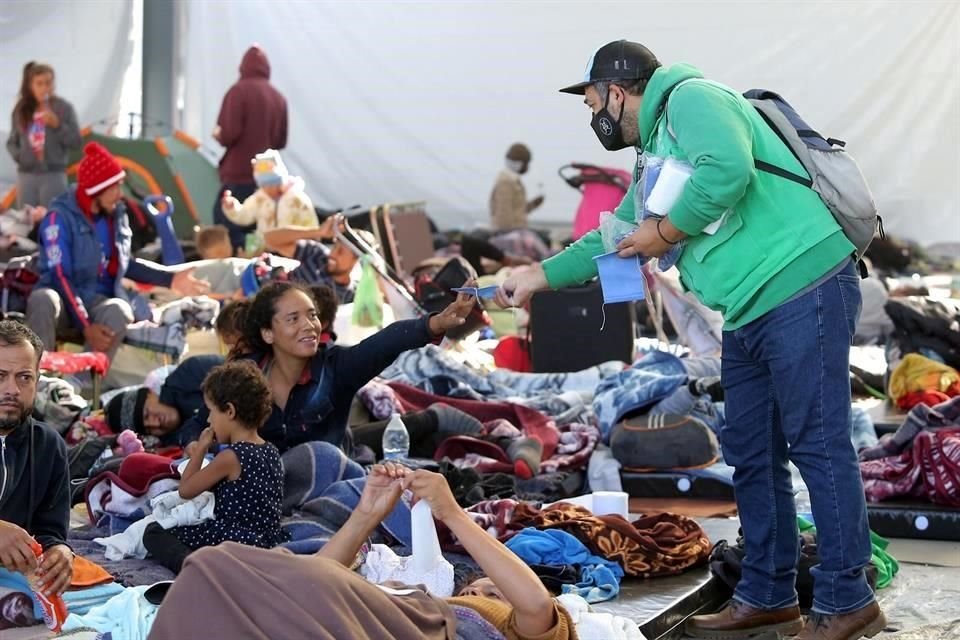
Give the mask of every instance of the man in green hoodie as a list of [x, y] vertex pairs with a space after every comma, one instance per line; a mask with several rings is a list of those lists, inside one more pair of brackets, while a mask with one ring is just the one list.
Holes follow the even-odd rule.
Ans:
[[[758, 160], [804, 176], [803, 166], [740, 93], [705, 79], [697, 69], [683, 63], [664, 68], [647, 47], [619, 40], [598, 49], [590, 60], [583, 81], [561, 91], [581, 95], [593, 114], [591, 126], [606, 150], [635, 147], [639, 158], [630, 189], [614, 214], [638, 228], [617, 245], [621, 256], [661, 257], [683, 243], [678, 265], [684, 287], [724, 316], [722, 379], [726, 396], [726, 424], [721, 435], [724, 457], [735, 468], [734, 483], [746, 548], [742, 577], [731, 603], [719, 613], [691, 618], [686, 633], [703, 638], [741, 638], [767, 631], [799, 633], [798, 640], [853, 640], [878, 633], [886, 623], [863, 572], [872, 554], [864, 495], [855, 449], [850, 440], [849, 350], [861, 304], [859, 282], [851, 256], [855, 250], [814, 190], [755, 168]], [[523, 306], [535, 291], [577, 285], [598, 275], [593, 258], [605, 252], [599, 231], [594, 231], [544, 263], [510, 276], [497, 293], [500, 306]], [[796, 463], [810, 492], [813, 514], [820, 534], [821, 564], [815, 568], [814, 612], [803, 625], [795, 588], [798, 535], [789, 461]], [[693, 172], [666, 218], [643, 216], [645, 168], [668, 158], [687, 163]]]

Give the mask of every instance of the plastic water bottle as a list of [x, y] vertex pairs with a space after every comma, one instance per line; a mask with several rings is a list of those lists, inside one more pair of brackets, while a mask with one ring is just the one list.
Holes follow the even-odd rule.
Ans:
[[401, 418], [399, 413], [393, 413], [389, 422], [382, 436], [382, 447], [384, 460], [394, 460], [407, 458], [409, 454], [410, 439], [409, 434]]

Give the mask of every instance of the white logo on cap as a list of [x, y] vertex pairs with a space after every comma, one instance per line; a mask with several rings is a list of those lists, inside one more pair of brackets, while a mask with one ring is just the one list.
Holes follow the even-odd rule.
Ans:
[[609, 135], [613, 132], [613, 127], [609, 119], [603, 116], [599, 121], [599, 125], [604, 135]]

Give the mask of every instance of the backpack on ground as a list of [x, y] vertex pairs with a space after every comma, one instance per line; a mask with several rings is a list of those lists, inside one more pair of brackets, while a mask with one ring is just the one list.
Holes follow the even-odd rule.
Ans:
[[857, 260], [861, 259], [878, 231], [883, 235], [882, 222], [868, 184], [855, 160], [845, 149], [846, 142], [832, 138], [825, 138], [806, 123], [798, 113], [779, 95], [769, 90], [753, 89], [743, 94], [803, 166], [810, 177], [801, 176], [759, 159], [755, 160], [756, 169], [799, 183], [816, 191], [856, 249]]

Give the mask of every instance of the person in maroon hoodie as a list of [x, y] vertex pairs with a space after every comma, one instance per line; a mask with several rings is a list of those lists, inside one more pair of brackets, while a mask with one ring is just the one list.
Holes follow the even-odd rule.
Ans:
[[228, 228], [234, 252], [243, 246], [245, 237], [254, 227], [241, 227], [228, 220], [222, 210], [221, 204], [224, 192], [229, 191], [242, 202], [255, 192], [257, 187], [253, 177], [251, 159], [267, 149], [282, 149], [286, 146], [288, 126], [287, 105], [284, 96], [270, 84], [270, 65], [264, 50], [254, 43], [244, 54], [239, 70], [240, 78], [228, 91], [224, 97], [213, 136], [227, 149], [219, 164], [219, 174], [222, 186], [214, 205], [214, 223], [224, 225]]

